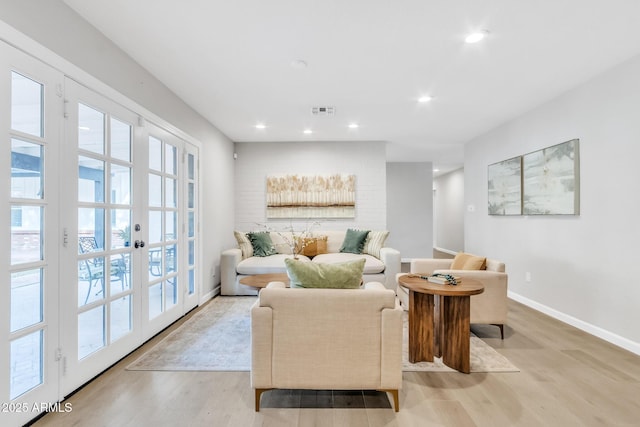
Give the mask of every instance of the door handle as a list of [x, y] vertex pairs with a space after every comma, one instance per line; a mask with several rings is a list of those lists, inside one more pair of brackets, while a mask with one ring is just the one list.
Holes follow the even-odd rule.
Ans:
[[145, 242], [142, 240], [135, 240], [134, 245], [135, 248], [143, 248], [145, 246]]

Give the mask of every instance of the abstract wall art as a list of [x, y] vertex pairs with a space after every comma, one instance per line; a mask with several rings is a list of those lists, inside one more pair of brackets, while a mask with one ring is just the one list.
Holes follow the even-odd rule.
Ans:
[[513, 158], [489, 165], [488, 168], [488, 211], [489, 215], [520, 215], [522, 211], [522, 188], [521, 190], [522, 177], [521, 156]]
[[580, 211], [579, 194], [579, 139], [574, 139], [569, 141], [542, 149], [523, 156], [523, 215], [579, 215]]
[[304, 175], [293, 174], [295, 175], [268, 175], [266, 181], [266, 194], [267, 218], [273, 219], [282, 218], [355, 218], [355, 203], [356, 181], [354, 174]]

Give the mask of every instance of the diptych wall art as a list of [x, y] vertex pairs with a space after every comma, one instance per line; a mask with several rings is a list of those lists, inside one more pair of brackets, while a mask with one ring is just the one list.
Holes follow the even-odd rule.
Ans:
[[575, 139], [527, 154], [523, 156], [523, 215], [579, 215], [579, 141]]
[[521, 215], [522, 198], [521, 185], [522, 180], [521, 157], [519, 156], [514, 158], [493, 164], [488, 166], [488, 213], [491, 215]]
[[282, 218], [355, 218], [355, 175], [347, 174], [315, 175], [295, 175], [273, 175], [267, 176], [266, 189], [267, 218], [273, 219]]
[[579, 206], [579, 139], [574, 139], [569, 141], [497, 163], [488, 166], [488, 214], [495, 215], [579, 215], [580, 211]]

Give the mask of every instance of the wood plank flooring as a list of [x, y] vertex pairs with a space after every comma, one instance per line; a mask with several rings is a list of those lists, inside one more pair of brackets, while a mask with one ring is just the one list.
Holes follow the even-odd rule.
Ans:
[[226, 426], [233, 427], [256, 426], [453, 426], [457, 427], [476, 426], [639, 426], [640, 419], [640, 357], [535, 311], [514, 301], [509, 301], [509, 319], [504, 341], [500, 339], [498, 327], [472, 325], [473, 332], [519, 367], [522, 372], [481, 374], [405, 372], [400, 398], [400, 412], [394, 412], [385, 394], [373, 392], [310, 391], [282, 390], [266, 392], [263, 396], [261, 412], [255, 413], [249, 372], [164, 372], [126, 371], [125, 367], [181, 323], [183, 319], [67, 399], [74, 409], [68, 413], [50, 413], [36, 422], [34, 426], [106, 426], [129, 427], [152, 426]]

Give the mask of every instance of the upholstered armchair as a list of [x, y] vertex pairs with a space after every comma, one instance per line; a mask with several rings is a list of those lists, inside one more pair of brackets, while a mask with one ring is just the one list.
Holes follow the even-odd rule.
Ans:
[[[495, 325], [500, 328], [501, 339], [504, 339], [504, 326], [507, 322], [507, 298], [508, 276], [505, 272], [505, 264], [499, 261], [486, 258], [485, 269], [477, 270], [466, 270], [450, 269], [454, 260], [450, 259], [412, 259], [410, 266], [410, 272], [420, 274], [431, 275], [435, 273], [451, 274], [463, 278], [467, 277], [480, 281], [484, 286], [484, 293], [471, 296], [470, 323]], [[408, 290], [398, 284], [397, 291], [398, 297], [404, 309], [407, 310], [409, 305], [409, 295]]]
[[393, 291], [385, 288], [383, 284], [374, 282], [366, 283], [362, 289], [314, 289], [286, 288], [283, 283], [273, 282], [260, 291], [258, 300], [251, 310], [252, 367], [251, 374], [251, 383], [255, 391], [255, 410], [259, 411], [261, 393], [273, 388], [325, 390], [377, 390], [390, 392], [393, 396], [395, 411], [399, 408], [398, 391], [402, 385], [402, 310]]

